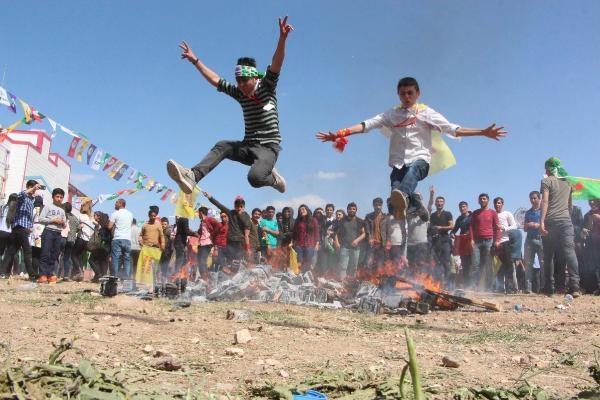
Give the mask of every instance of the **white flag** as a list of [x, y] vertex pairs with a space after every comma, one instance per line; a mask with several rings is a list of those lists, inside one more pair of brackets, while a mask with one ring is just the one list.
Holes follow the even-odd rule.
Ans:
[[95, 170], [99, 170], [103, 162], [104, 158], [104, 151], [101, 149], [97, 149], [96, 154], [93, 161], [91, 168]]
[[47, 119], [50, 124], [52, 128], [51, 140], [52, 138], [53, 140], [56, 135], [56, 131], [57, 123], [53, 120], [51, 118], [47, 117]]
[[58, 124], [58, 125], [62, 131], [74, 137], [79, 137], [79, 136], [75, 134], [76, 133], [60, 124]]
[[0, 104], [3, 105], [10, 107], [11, 105], [11, 103], [8, 97], [8, 94], [6, 90], [2, 87], [0, 87]]

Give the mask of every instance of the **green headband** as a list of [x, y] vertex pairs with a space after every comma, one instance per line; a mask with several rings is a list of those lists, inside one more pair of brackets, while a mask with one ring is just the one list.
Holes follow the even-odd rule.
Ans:
[[560, 159], [556, 157], [550, 157], [545, 163], [545, 168], [553, 175], [559, 178], [562, 178], [568, 176], [568, 173], [564, 168]]
[[235, 76], [238, 77], [251, 77], [249, 78], [255, 77], [262, 78], [266, 75], [262, 72], [258, 71], [255, 67], [243, 65], [236, 65], [235, 70]]

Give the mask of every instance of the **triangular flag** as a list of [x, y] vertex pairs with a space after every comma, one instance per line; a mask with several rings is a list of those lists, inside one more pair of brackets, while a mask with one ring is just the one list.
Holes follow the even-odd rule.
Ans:
[[172, 189], [168, 189], [163, 195], [160, 199], [161, 201], [165, 201], [167, 199], [169, 195], [172, 191]]
[[154, 189], [155, 185], [156, 184], [154, 179], [152, 177], [146, 184], [144, 188], [149, 191], [152, 191]]
[[80, 137], [77, 135], [71, 130], [67, 128], [60, 124], [58, 124], [59, 128], [65, 133], [69, 134], [71, 136], [76, 137]]
[[[109, 155], [111, 154], [107, 154], [111, 157], [105, 162], [103, 169], [103, 171], [106, 171], [114, 165], [118, 160], [116, 157], [112, 156]], [[105, 159], [107, 158], [105, 155]]]
[[178, 195], [174, 192], [171, 197], [170, 200], [170, 202], [173, 206], [176, 203]]
[[76, 160], [81, 162], [82, 160], [84, 150], [86, 149], [89, 143], [90, 142], [86, 139], [82, 139], [81, 143], [77, 149], [76, 154]]
[[7, 133], [9, 133], [17, 127], [22, 123], [22, 119], [19, 120], [12, 124], [6, 129]]
[[23, 109], [24, 115], [25, 120], [23, 122], [27, 124], [30, 124], [32, 120], [32, 115], [31, 117], [32, 111], [30, 107], [27, 103], [20, 99], [18, 99]]
[[55, 121], [48, 117], [47, 119], [49, 123], [51, 126], [52, 130], [51, 139], [55, 139], [54, 138], [56, 135], [56, 131], [57, 125]]
[[80, 142], [81, 138], [77, 137], [73, 137], [73, 138], [68, 151], [67, 156], [73, 158], [75, 154], [75, 151], [79, 142]]
[[127, 181], [130, 182], [134, 182], [137, 175], [138, 170], [134, 168], [130, 168], [130, 172], [127, 178]]
[[104, 161], [105, 152], [101, 149], [98, 149], [94, 158], [91, 168], [94, 170], [99, 170], [102, 165], [103, 165]]
[[87, 150], [87, 156], [86, 160], [88, 165], [89, 165], [93, 155], [97, 148], [97, 146], [93, 144], [90, 144]]
[[114, 174], [113, 179], [118, 180], [116, 181], [120, 180], [125, 173], [129, 167], [127, 164], [123, 164], [119, 169], [115, 175]]
[[2, 105], [6, 106], [10, 109], [12, 110], [11, 105], [12, 107], [12, 104], [7, 91], [4, 88], [0, 87], [0, 105]]
[[113, 166], [111, 170], [109, 171], [108, 176], [112, 178], [114, 177], [114, 176], [118, 171], [124, 163], [121, 161], [117, 161]]

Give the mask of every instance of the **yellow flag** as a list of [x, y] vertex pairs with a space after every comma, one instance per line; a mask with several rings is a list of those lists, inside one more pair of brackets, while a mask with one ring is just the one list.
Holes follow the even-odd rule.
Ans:
[[32, 112], [30, 106], [25, 102], [23, 100], [19, 99], [19, 103], [20, 102], [23, 109], [25, 120], [24, 122], [28, 124], [30, 123], [32, 119], [31, 116]]
[[456, 164], [456, 160], [451, 150], [445, 142], [442, 137], [441, 133], [438, 131], [432, 131], [432, 156], [428, 175], [430, 176], [445, 169], [452, 167]]
[[188, 218], [189, 220], [194, 219], [196, 215], [194, 207], [197, 197], [201, 190], [196, 186], [191, 194], [186, 194], [180, 190], [177, 198], [175, 210], [175, 216]]
[[157, 271], [162, 253], [160, 249], [143, 245], [138, 259], [138, 263], [136, 273], [136, 282], [152, 286], [154, 283], [154, 276]]
[[8, 127], [7, 128], [7, 133], [8, 133], [12, 132], [15, 128], [19, 126], [19, 125], [24, 121], [21, 119], [12, 124]]

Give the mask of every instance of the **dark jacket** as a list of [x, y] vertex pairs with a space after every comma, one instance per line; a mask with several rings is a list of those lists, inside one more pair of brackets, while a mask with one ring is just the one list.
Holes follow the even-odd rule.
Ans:
[[[375, 220], [376, 215], [374, 211], [365, 216], [365, 220], [366, 232], [367, 235], [366, 240], [371, 240], [374, 229], [373, 225]], [[389, 219], [385, 213], [382, 213], [382, 217], [379, 225], [381, 234], [382, 242], [382, 246], [385, 246], [387, 241], [387, 234], [389, 222]]]

